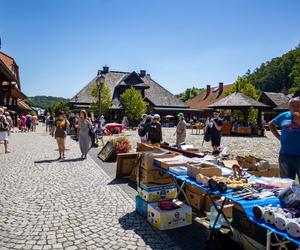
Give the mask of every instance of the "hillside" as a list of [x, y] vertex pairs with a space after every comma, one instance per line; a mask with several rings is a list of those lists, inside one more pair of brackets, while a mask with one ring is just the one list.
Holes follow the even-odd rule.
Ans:
[[70, 100], [62, 97], [44, 96], [34, 96], [32, 97], [28, 97], [28, 103], [33, 107], [39, 107], [44, 109], [48, 108], [52, 106], [54, 102], [60, 101], [67, 102]]
[[300, 89], [300, 44], [295, 49], [291, 50], [282, 56], [271, 59], [271, 60], [261, 64], [261, 66], [257, 68], [251, 73], [248, 76], [252, 84], [254, 84], [256, 88], [262, 91], [279, 92], [284, 88], [288, 88], [290, 93], [294, 93], [295, 91]]

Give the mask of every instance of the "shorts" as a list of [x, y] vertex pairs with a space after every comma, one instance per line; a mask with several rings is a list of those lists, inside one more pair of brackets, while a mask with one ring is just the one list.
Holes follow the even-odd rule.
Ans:
[[0, 131], [0, 141], [7, 141], [8, 139], [8, 131]]
[[221, 137], [216, 137], [218, 138], [211, 138], [212, 146], [217, 147], [219, 147], [221, 142]]

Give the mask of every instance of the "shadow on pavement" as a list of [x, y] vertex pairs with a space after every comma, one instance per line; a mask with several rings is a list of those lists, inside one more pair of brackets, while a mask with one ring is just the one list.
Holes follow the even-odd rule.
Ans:
[[49, 163], [56, 162], [60, 159], [57, 158], [55, 159], [50, 159], [44, 160], [34, 161], [34, 164], [38, 164]]
[[127, 184], [127, 185], [135, 190], [137, 189], [137, 187], [136, 183], [133, 182], [129, 180], [124, 178], [125, 179], [115, 179], [108, 183], [108, 185], [114, 185], [123, 184]]
[[64, 159], [59, 161], [60, 163], [71, 162], [77, 162], [85, 160], [84, 159], [80, 157], [72, 159]]
[[192, 225], [180, 228], [169, 230], [164, 231], [160, 231], [154, 228], [149, 224], [144, 225], [147, 223], [147, 219], [143, 217], [134, 211], [135, 212], [128, 213], [119, 219], [119, 224], [126, 230], [132, 230], [142, 238], [145, 243], [153, 249], [196, 249], [198, 250], [205, 249], [204, 244], [208, 237], [208, 232], [207, 228], [199, 224], [194, 222]]

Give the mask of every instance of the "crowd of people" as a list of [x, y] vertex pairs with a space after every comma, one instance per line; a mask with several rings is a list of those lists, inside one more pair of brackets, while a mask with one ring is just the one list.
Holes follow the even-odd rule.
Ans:
[[[298, 164], [300, 161], [300, 98], [292, 98], [289, 103], [289, 111], [280, 114], [269, 123], [269, 127], [274, 136], [280, 140], [281, 146], [279, 156], [280, 173], [281, 177], [295, 179], [296, 174], [300, 180], [300, 168]], [[99, 119], [92, 119], [92, 116], [84, 109], [79, 112], [66, 114], [60, 111], [56, 115], [48, 113], [44, 118], [47, 132], [56, 139], [59, 153], [59, 159], [65, 159], [65, 140], [68, 133], [72, 130], [79, 141], [79, 145], [82, 159], [85, 159], [90, 149], [95, 142], [95, 127], [102, 129], [106, 121], [102, 115]], [[21, 114], [15, 122], [9, 112], [5, 112], [5, 110], [0, 107], [0, 142], [4, 143], [5, 153], [9, 153], [9, 137], [11, 132], [14, 132], [14, 124], [18, 128], [20, 132], [36, 131], [36, 127], [38, 123], [38, 116]], [[158, 144], [163, 143], [163, 138], [162, 127], [159, 114], [150, 115], [144, 114], [138, 126], [138, 134], [142, 143]], [[220, 150], [221, 141], [222, 121], [219, 110], [214, 110], [212, 117], [207, 119], [205, 129], [204, 139], [211, 142], [213, 150], [213, 154], [218, 154]], [[176, 138], [176, 142], [175, 146], [179, 147], [183, 144], [185, 144], [187, 124], [183, 113], [179, 113], [177, 126], [174, 135]], [[278, 128], [281, 128], [281, 133], [278, 132]]]

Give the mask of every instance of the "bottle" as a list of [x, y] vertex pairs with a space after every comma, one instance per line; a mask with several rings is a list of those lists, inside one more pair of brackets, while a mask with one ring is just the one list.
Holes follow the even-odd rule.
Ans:
[[[218, 213], [215, 207], [212, 205], [210, 209], [210, 227], [213, 227], [215, 221], [218, 214]], [[222, 214], [220, 214], [217, 222], [215, 226], [215, 229], [220, 229], [224, 223], [224, 219]]]

